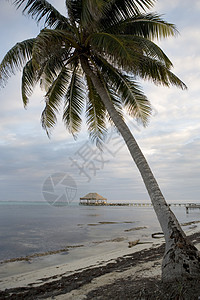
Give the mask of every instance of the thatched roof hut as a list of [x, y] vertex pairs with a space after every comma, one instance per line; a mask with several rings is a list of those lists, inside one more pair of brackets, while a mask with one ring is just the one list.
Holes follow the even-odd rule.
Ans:
[[97, 193], [89, 193], [83, 197], [80, 198], [80, 204], [91, 205], [100, 205], [105, 204], [107, 203], [107, 199], [103, 197]]

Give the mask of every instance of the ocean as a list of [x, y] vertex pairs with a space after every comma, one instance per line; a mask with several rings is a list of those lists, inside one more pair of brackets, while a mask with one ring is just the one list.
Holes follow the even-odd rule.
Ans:
[[[13, 258], [22, 257], [36, 253], [40, 253], [62, 249], [69, 246], [88, 245], [91, 243], [99, 243], [114, 239], [126, 237], [129, 240], [134, 240], [138, 238], [142, 241], [150, 241], [152, 233], [161, 231], [157, 218], [152, 207], [129, 207], [125, 206], [121, 207], [97, 206], [81, 206], [77, 204], [60, 207], [54, 207], [45, 202], [38, 203], [22, 202], [0, 202], [0, 261]], [[187, 215], [185, 207], [171, 207], [177, 217], [180, 223], [190, 222], [200, 220], [200, 210], [191, 210]], [[190, 227], [185, 226], [184, 230]]]

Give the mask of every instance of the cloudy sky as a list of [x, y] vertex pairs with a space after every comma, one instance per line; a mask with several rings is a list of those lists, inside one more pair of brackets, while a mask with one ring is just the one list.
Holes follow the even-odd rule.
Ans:
[[[44, 106], [44, 98], [38, 87], [35, 92], [26, 111], [23, 107], [20, 92], [20, 72], [16, 75], [12, 77], [5, 88], [0, 90], [0, 201], [45, 201], [42, 192], [45, 183], [49, 177], [55, 178], [54, 173], [68, 176], [68, 185], [72, 184], [69, 178], [73, 179], [77, 187], [76, 201], [88, 192], [97, 192], [108, 198], [110, 201], [119, 200], [149, 201], [143, 182], [129, 154], [120, 137], [111, 129], [102, 154], [89, 142], [86, 130], [84, 128], [76, 141], [67, 133], [60, 121], [49, 140], [41, 127], [40, 120], [41, 112]], [[153, 10], [163, 15], [168, 22], [175, 23], [180, 33], [178, 37], [158, 42], [172, 61], [174, 65], [174, 72], [188, 85], [188, 90], [184, 91], [173, 88], [169, 89], [155, 86], [153, 84], [141, 82], [148, 97], [151, 101], [154, 108], [154, 113], [147, 129], [139, 127], [133, 120], [126, 119], [148, 161], [168, 202], [177, 201], [191, 201], [200, 202], [200, 82], [200, 4], [199, 0], [167, 0], [163, 1], [159, 0]], [[30, 18], [24, 16], [5, 0], [1, 0], [0, 17], [0, 60], [15, 43], [37, 35], [41, 28]], [[64, 0], [51, 0], [57, 9], [64, 12]], [[85, 168], [79, 169], [84, 164]]]

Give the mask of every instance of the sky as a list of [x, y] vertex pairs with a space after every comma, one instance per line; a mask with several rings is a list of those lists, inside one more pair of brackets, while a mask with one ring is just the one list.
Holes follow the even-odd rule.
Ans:
[[[37, 86], [26, 111], [21, 101], [20, 87], [21, 74], [19, 72], [10, 78], [6, 87], [0, 90], [0, 201], [50, 201], [45, 192], [52, 188], [51, 194], [62, 195], [62, 187], [56, 183], [63, 177], [63, 187], [72, 187], [67, 193], [74, 192], [73, 197], [68, 195], [70, 200], [77, 201], [81, 197], [90, 192], [96, 192], [107, 198], [109, 202], [119, 201], [134, 202], [142, 201], [148, 202], [149, 198], [139, 173], [128, 151], [121, 138], [111, 127], [102, 153], [89, 140], [85, 125], [76, 140], [67, 132], [60, 119], [49, 140], [41, 126], [40, 119], [41, 113], [44, 107], [44, 95]], [[163, 1], [159, 0], [151, 11], [162, 14], [164, 19], [176, 25], [180, 33], [177, 37], [156, 42], [165, 52], [174, 64], [173, 72], [188, 86], [188, 91], [183, 91], [174, 87], [168, 88], [160, 87], [143, 81], [139, 81], [153, 107], [153, 114], [147, 128], [139, 127], [136, 122], [127, 117], [127, 121], [147, 160], [167, 201], [172, 202], [200, 202], [200, 86], [199, 82], [200, 74], [200, 0], [167, 0]], [[2, 60], [7, 51], [18, 42], [36, 36], [42, 27], [29, 17], [22, 15], [21, 9], [17, 11], [7, 0], [1, 0], [0, 15], [0, 60]], [[52, 5], [65, 14], [64, 0], [51, 0]]]

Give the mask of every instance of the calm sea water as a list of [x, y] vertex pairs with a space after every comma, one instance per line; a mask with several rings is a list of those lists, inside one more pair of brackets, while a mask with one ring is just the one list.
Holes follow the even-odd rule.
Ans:
[[[90, 242], [107, 240], [125, 236], [133, 239], [138, 237], [144, 240], [151, 239], [151, 232], [157, 232], [161, 230], [153, 209], [149, 207], [94, 207], [96, 206], [89, 207], [76, 205], [63, 207], [54, 207], [44, 203], [4, 203], [0, 202], [0, 260], [19, 257], [29, 255], [34, 253], [43, 252], [60, 249], [70, 245], [76, 245], [90, 243]], [[200, 210], [196, 210], [192, 211], [187, 215], [184, 207], [174, 207], [173, 209], [180, 223], [194, 221], [200, 219]], [[142, 229], [133, 231], [125, 231], [136, 227], [147, 227]]]

